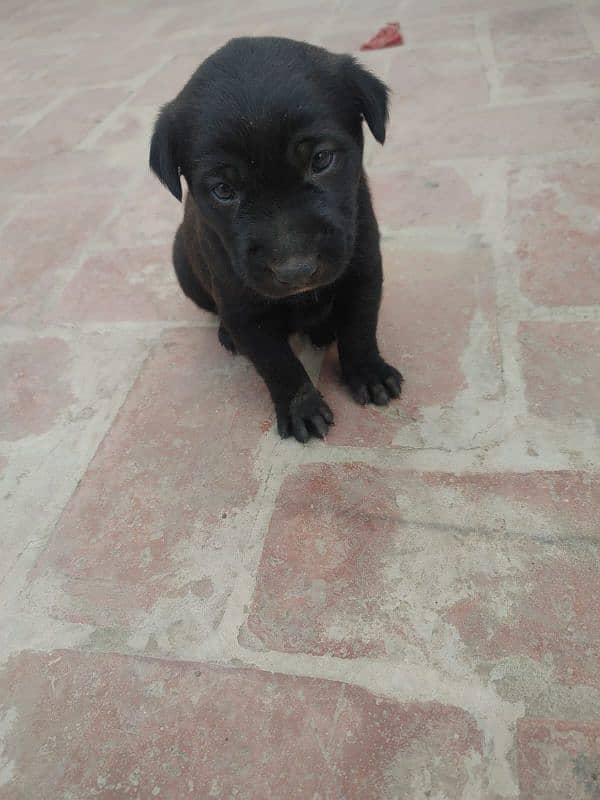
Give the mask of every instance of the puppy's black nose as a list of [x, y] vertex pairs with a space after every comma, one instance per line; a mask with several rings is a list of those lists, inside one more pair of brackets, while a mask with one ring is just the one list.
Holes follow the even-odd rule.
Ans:
[[317, 267], [316, 263], [312, 259], [291, 258], [273, 270], [278, 282], [288, 285], [301, 285], [306, 284], [311, 277], [315, 274]]

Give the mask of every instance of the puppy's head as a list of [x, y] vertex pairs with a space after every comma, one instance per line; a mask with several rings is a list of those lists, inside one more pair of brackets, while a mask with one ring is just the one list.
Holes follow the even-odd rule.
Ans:
[[229, 256], [232, 269], [245, 284], [266, 297], [285, 297], [330, 283], [342, 274], [353, 252], [356, 228], [357, 192], [362, 171], [362, 119], [366, 121], [375, 138], [383, 144], [387, 119], [388, 88], [348, 56], [338, 56], [313, 46], [291, 40], [267, 37], [232, 40], [202, 64], [177, 97], [162, 110], [153, 133], [149, 166], [177, 199], [182, 199], [180, 176], [184, 176], [193, 200], [204, 223], [216, 232]]

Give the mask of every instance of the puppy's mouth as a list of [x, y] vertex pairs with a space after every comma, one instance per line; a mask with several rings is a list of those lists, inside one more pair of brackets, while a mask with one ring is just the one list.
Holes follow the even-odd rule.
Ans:
[[315, 280], [301, 285], [292, 285], [283, 283], [273, 280], [268, 285], [260, 287], [260, 293], [272, 299], [283, 299], [309, 293], [329, 285], [339, 276], [336, 274], [320, 279], [315, 276]]
[[283, 268], [269, 269], [269, 278], [261, 288], [262, 293], [270, 297], [279, 298], [291, 297], [311, 292], [328, 285], [337, 279], [343, 270], [341, 267], [334, 268], [331, 264], [326, 264], [319, 261], [302, 261], [298, 259], [290, 264], [283, 265]]
[[284, 299], [308, 293], [326, 285], [326, 283], [320, 283], [316, 282], [299, 287], [273, 283], [267, 286], [254, 287], [260, 294], [270, 299]]
[[322, 287], [327, 284], [321, 283], [316, 283], [294, 288], [292, 287], [282, 287], [283, 291], [282, 297], [290, 297], [294, 296], [308, 293]]

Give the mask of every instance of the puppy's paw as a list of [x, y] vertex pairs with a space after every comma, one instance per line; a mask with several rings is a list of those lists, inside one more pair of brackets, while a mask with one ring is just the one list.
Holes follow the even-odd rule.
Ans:
[[308, 383], [303, 385], [290, 402], [288, 406], [277, 408], [278, 432], [283, 439], [292, 435], [301, 443], [307, 442], [311, 436], [324, 438], [333, 422], [333, 413], [313, 384]]
[[399, 371], [385, 362], [381, 357], [375, 360], [360, 364], [355, 364], [344, 370], [345, 379], [356, 402], [362, 405], [372, 402], [377, 405], [387, 405], [391, 399], [396, 398], [400, 396], [403, 379]]

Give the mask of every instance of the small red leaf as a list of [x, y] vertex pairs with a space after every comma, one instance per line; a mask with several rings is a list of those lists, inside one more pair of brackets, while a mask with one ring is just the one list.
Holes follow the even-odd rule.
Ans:
[[399, 23], [387, 23], [369, 41], [360, 46], [360, 51], [369, 50], [380, 49], [393, 46], [402, 45], [404, 42], [400, 29]]

